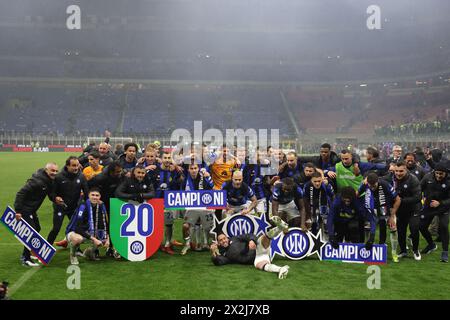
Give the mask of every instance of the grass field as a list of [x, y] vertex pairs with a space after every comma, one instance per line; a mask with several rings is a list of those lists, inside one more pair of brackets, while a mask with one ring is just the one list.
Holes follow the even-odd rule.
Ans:
[[[320, 262], [316, 257], [298, 261], [284, 260], [276, 257], [275, 264], [291, 266], [287, 280], [278, 280], [276, 274], [258, 271], [251, 266], [233, 265], [215, 268], [210, 261], [208, 252], [190, 252], [185, 256], [178, 255], [172, 256], [159, 252], [144, 262], [116, 261], [109, 257], [97, 262], [87, 261], [80, 257], [81, 281], [81, 290], [68, 290], [66, 284], [69, 275], [67, 269], [69, 262], [67, 250], [58, 251], [49, 266], [39, 268], [33, 273], [19, 263], [22, 246], [1, 224], [0, 229], [0, 281], [6, 279], [10, 282], [11, 295], [12, 299], [221, 299], [225, 300], [236, 299], [373, 299], [450, 299], [450, 266], [439, 261], [441, 246], [436, 252], [422, 257], [422, 261], [418, 262], [411, 257], [394, 264], [389, 260], [388, 264], [381, 267], [381, 290], [368, 290], [366, 283], [369, 276], [366, 265]], [[13, 205], [15, 194], [36, 169], [44, 166], [47, 161], [56, 161], [61, 167], [69, 153], [0, 153], [0, 205], [2, 214], [7, 205]], [[46, 238], [51, 227], [52, 215], [51, 205], [47, 198], [39, 212], [42, 229], [41, 234]], [[177, 240], [181, 240], [181, 221], [177, 221], [175, 228]], [[420, 248], [425, 247], [425, 241], [421, 239]], [[58, 238], [62, 238], [65, 223]]]

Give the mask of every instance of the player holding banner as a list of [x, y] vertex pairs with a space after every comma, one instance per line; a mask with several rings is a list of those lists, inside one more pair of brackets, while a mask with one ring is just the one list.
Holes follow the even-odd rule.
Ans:
[[[23, 219], [28, 222], [38, 233], [41, 229], [37, 212], [42, 203], [47, 196], [53, 201], [52, 188], [53, 188], [54, 180], [58, 172], [58, 166], [54, 163], [47, 163], [45, 168], [37, 170], [21, 189], [17, 193], [14, 205], [17, 220]], [[29, 248], [24, 247], [22, 256], [21, 257], [21, 261], [24, 266], [34, 267], [39, 266], [39, 264], [32, 262]]]
[[[208, 239], [209, 233], [213, 226], [214, 222], [214, 211], [202, 209], [192, 209], [186, 208], [185, 221], [183, 225], [183, 235], [185, 242], [184, 246], [181, 252], [181, 255], [185, 255], [190, 248], [191, 235], [197, 221], [200, 220], [205, 239]], [[212, 190], [214, 185], [210, 175], [205, 168], [199, 169], [199, 164], [195, 163], [189, 164], [188, 173], [181, 186], [181, 190], [189, 191], [198, 190]]]
[[396, 214], [399, 207], [400, 207], [401, 201], [395, 190], [388, 182], [378, 178], [377, 173], [370, 173], [361, 185], [358, 191], [358, 195], [364, 197], [364, 206], [369, 215], [374, 215], [379, 225], [380, 235], [379, 244], [385, 244], [386, 238], [387, 225], [389, 226], [390, 232], [390, 240], [392, 248], [392, 258], [395, 263], [399, 261], [397, 253], [398, 239], [396, 224]]
[[372, 250], [376, 228], [376, 220], [374, 215], [368, 215], [361, 202], [356, 196], [355, 190], [350, 186], [346, 186], [342, 188], [341, 193], [337, 195], [331, 207], [328, 217], [327, 225], [330, 242], [333, 248], [337, 249], [339, 246], [339, 242], [343, 242], [345, 238], [345, 242], [360, 243], [360, 237], [359, 233], [361, 220], [363, 222], [367, 219], [370, 223], [370, 235], [365, 245], [366, 250]]

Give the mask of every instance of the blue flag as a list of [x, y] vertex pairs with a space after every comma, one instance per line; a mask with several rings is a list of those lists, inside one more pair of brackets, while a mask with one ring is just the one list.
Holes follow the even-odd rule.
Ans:
[[24, 219], [16, 220], [15, 216], [16, 214], [12, 208], [8, 206], [0, 220], [13, 235], [26, 247], [35, 254], [38, 259], [44, 264], [47, 265], [50, 261], [56, 252], [56, 249], [49, 243], [33, 228], [27, 223]]

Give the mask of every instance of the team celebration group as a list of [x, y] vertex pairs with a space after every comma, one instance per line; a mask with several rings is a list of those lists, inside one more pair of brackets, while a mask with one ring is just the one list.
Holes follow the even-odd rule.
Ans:
[[[60, 171], [56, 163], [47, 163], [44, 168], [37, 170], [17, 193], [14, 205], [17, 220], [23, 219], [39, 232], [41, 228], [37, 212], [47, 196], [53, 204], [53, 226], [47, 237], [49, 243], [68, 248], [71, 264], [79, 264], [77, 257], [82, 256], [90, 260], [99, 260], [99, 247], [105, 247], [107, 256], [121, 259], [109, 236], [110, 198], [139, 203], [155, 198], [163, 198], [166, 190], [226, 190], [227, 208], [223, 210], [187, 209], [182, 211], [164, 210], [164, 240], [159, 249], [172, 256], [176, 251], [185, 256], [189, 251], [210, 250], [212, 260], [215, 265], [234, 263], [252, 264], [260, 270], [277, 273], [280, 279], [286, 277], [289, 267], [272, 264], [269, 257], [270, 239], [294, 226], [315, 233], [322, 232], [323, 236], [334, 248], [338, 248], [340, 242], [365, 243], [366, 250], [370, 250], [375, 242], [385, 244], [389, 234], [392, 262], [411, 256], [420, 261], [422, 256], [438, 249], [437, 243], [441, 242], [440, 262], [448, 262], [450, 193], [449, 163], [438, 149], [425, 153], [418, 147], [408, 152], [398, 145], [393, 146], [391, 158], [381, 160], [377, 148], [369, 147], [365, 150], [366, 161], [361, 161], [360, 156], [347, 149], [334, 153], [328, 143], [321, 144], [318, 156], [299, 156], [293, 151], [285, 153], [276, 148], [252, 149], [224, 145], [213, 150], [205, 145], [192, 145], [184, 150], [163, 149], [157, 140], [142, 150], [134, 143], [127, 143], [120, 154], [113, 153], [107, 139], [98, 145], [89, 145], [80, 156], [70, 156]], [[272, 226], [267, 233], [257, 238], [252, 233], [229, 238], [224, 234], [213, 235], [214, 217], [220, 220], [235, 214], [266, 216]], [[39, 265], [28, 249], [24, 248], [21, 259], [23, 265], [32, 267]], [[183, 239], [174, 239], [174, 220], [183, 218], [182, 231]], [[66, 217], [65, 238], [55, 243]], [[79, 247], [83, 242], [89, 244], [83, 253]], [[427, 242], [420, 247], [420, 233]], [[174, 250], [178, 245], [181, 250]]]

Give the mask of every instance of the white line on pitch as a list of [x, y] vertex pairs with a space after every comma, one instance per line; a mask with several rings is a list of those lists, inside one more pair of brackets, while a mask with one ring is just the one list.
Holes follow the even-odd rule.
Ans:
[[9, 295], [12, 296], [13, 296], [15, 292], [27, 282], [35, 273], [41, 269], [41, 266], [37, 267], [32, 267], [32, 269], [28, 270], [8, 291]]

